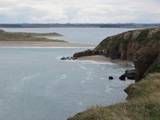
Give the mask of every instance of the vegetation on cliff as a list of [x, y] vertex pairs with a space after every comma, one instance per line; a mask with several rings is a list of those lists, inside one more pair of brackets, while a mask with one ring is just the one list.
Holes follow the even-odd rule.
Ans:
[[[121, 103], [114, 105], [106, 107], [97, 106], [91, 108], [68, 119], [69, 120], [160, 120], [160, 72], [160, 35], [160, 28], [154, 28], [152, 29], [143, 29], [126, 32], [121, 34], [109, 37], [102, 41], [94, 50], [90, 51], [90, 55], [94, 55], [96, 53], [115, 59], [130, 60], [134, 62], [136, 71], [136, 76], [137, 82], [131, 85], [125, 90], [128, 95], [128, 101], [125, 103]], [[85, 52], [76, 53], [74, 57], [79, 57], [85, 55], [86, 50]]]
[[81, 113], [79, 113], [73, 117], [72, 117], [67, 120], [160, 120], [160, 78], [160, 74], [159, 73], [155, 73], [149, 75], [141, 81], [129, 86], [125, 91], [128, 93], [128, 101], [125, 103], [121, 103], [106, 107], [103, 107], [99, 106], [93, 107]]
[[[112, 59], [116, 59], [129, 60], [133, 61], [135, 65], [137, 76], [137, 80], [139, 80], [145, 76], [147, 74], [145, 73], [152, 72], [156, 67], [156, 72], [157, 70], [159, 71], [159, 62], [158, 56], [160, 55], [160, 47], [159, 49], [160, 43], [160, 28], [153, 28], [151, 29], [145, 29], [135, 30], [127, 32], [114, 36], [107, 38], [100, 43], [95, 49], [98, 50], [104, 50], [107, 56], [111, 57]], [[153, 65], [154, 62], [154, 67]]]
[[103, 55], [112, 59], [117, 59], [133, 61], [135, 66], [136, 72], [136, 79], [137, 81], [143, 78], [147, 73], [155, 71], [160, 71], [159, 67], [160, 60], [159, 55], [160, 57], [160, 28], [152, 28], [148, 29], [142, 29], [125, 32], [114, 36], [109, 37], [103, 40], [95, 49], [91, 50], [89, 50], [77, 53], [74, 54], [73, 57], [76, 58], [83, 56], [94, 55]]

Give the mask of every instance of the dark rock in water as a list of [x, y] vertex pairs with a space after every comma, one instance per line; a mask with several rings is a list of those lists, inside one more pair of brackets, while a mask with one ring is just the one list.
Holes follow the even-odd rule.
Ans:
[[109, 80], [113, 80], [114, 78], [111, 76], [109, 76]]
[[127, 70], [126, 69], [125, 74], [128, 79], [135, 80], [136, 78], [136, 70], [134, 69], [130, 70]]
[[126, 70], [124, 74], [119, 77], [119, 79], [125, 81], [126, 79], [126, 78], [131, 80], [135, 80], [136, 78], [136, 70], [134, 69], [130, 70]]
[[76, 59], [80, 57], [88, 56], [97, 55], [105, 55], [105, 51], [101, 50], [92, 50], [88, 49], [88, 50], [80, 52], [78, 52], [74, 54], [73, 53], [73, 58]]
[[124, 74], [120, 76], [119, 79], [123, 81], [127, 80], [126, 79], [126, 75]]
[[66, 57], [66, 60], [71, 60], [71, 57]]
[[66, 58], [64, 57], [62, 57], [61, 60], [66, 60]]
[[72, 60], [74, 58], [70, 57], [62, 57], [61, 60]]

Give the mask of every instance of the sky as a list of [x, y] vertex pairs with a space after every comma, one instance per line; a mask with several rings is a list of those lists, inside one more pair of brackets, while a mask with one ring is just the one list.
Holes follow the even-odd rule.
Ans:
[[160, 23], [160, 0], [0, 0], [0, 23]]

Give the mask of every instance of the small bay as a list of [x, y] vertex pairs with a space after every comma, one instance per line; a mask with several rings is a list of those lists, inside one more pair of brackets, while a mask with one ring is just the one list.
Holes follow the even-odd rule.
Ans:
[[[81, 51], [87, 48], [17, 48], [8, 48], [0, 48], [0, 88], [0, 119], [3, 120], [64, 120], [78, 112], [85, 110], [89, 107], [96, 105], [109, 105], [114, 104], [120, 102], [125, 102], [126, 94], [123, 90], [130, 84], [134, 81], [120, 81], [118, 78], [125, 70], [131, 68], [131, 66], [112, 63], [110, 62], [78, 61], [62, 61], [59, 59], [63, 56], [69, 56], [76, 52]], [[104, 32], [103, 35], [99, 34], [101, 29], [98, 28], [97, 32], [97, 36], [93, 34], [95, 30], [91, 31], [89, 36], [86, 33], [87, 28], [82, 29], [77, 32], [76, 27], [72, 34], [76, 31], [79, 36], [70, 37], [72, 31], [68, 30], [71, 33], [59, 32], [61, 31], [65, 31], [66, 27], [64, 30], [55, 30], [55, 28], [49, 29], [36, 29], [32, 28], [28, 29], [18, 29], [8, 28], [7, 31], [26, 32], [57, 32], [64, 35], [65, 39], [67, 38], [74, 42], [85, 43], [93, 43], [96, 44], [100, 42], [99, 40], [106, 37], [108, 32]], [[111, 81], [107, 78], [112, 75], [115, 79]], [[80, 38], [80, 36], [86, 37], [84, 39]], [[91, 41], [92, 36], [94, 38], [92, 42]], [[117, 32], [118, 34], [121, 30]], [[114, 30], [110, 29], [109, 31]], [[111, 32], [114, 34], [114, 31]]]

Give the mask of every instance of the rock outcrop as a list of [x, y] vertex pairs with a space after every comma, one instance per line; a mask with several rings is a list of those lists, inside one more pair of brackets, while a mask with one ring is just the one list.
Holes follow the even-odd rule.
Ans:
[[[109, 37], [102, 41], [94, 50], [95, 51], [103, 51], [103, 55], [110, 57], [113, 59], [115, 59], [130, 60], [134, 62], [135, 66], [135, 70], [130, 70], [125, 72], [120, 78], [120, 79], [125, 80], [126, 77], [131, 78], [133, 78], [133, 80], [135, 76], [137, 81], [136, 83], [131, 85], [125, 89], [125, 91], [128, 95], [127, 99], [129, 100], [125, 103], [121, 103], [107, 107], [94, 107], [83, 112], [79, 113], [73, 117], [72, 117], [67, 120], [115, 120], [119, 119], [124, 120], [135, 120], [135, 119], [139, 120], [146, 119], [150, 120], [152, 119], [159, 120], [160, 118], [160, 112], [159, 114], [160, 108], [160, 73], [156, 73], [160, 71], [160, 29], [156, 28], [154, 29], [150, 29], [136, 30], [123, 33], [115, 36]], [[141, 78], [146, 77], [143, 79]]]
[[136, 70], [134, 69], [130, 69], [132, 70], [126, 70], [124, 74], [119, 77], [119, 79], [123, 81], [127, 79], [126, 78], [131, 80], [135, 80], [136, 78]]
[[98, 55], [104, 55], [104, 54], [103, 50], [92, 50], [88, 49], [88, 50], [80, 52], [73, 54], [73, 58], [76, 59], [83, 56], [87, 56]]
[[154, 69], [160, 69], [160, 63], [159, 65], [160, 55], [160, 28], [151, 28], [149, 29], [142, 29], [125, 32], [114, 36], [109, 37], [103, 40], [96, 48], [92, 50], [88, 50], [83, 52], [77, 53], [73, 55], [76, 58], [83, 56], [96, 55], [103, 55], [112, 59], [117, 59], [133, 61], [135, 65], [136, 73], [136, 79], [137, 81], [144, 77], [146, 74], [146, 73], [150, 72]]

